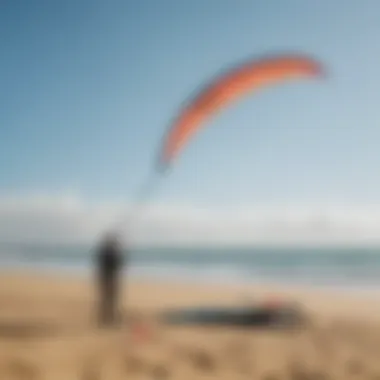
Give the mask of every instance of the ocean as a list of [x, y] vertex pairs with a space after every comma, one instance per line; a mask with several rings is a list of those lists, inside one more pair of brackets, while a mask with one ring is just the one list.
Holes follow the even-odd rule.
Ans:
[[[140, 249], [132, 251], [128, 268], [128, 275], [134, 278], [176, 281], [200, 282], [220, 284], [264, 284], [317, 287], [336, 287], [348, 289], [380, 291], [380, 248], [290, 248], [286, 247], [266, 248], [261, 247], [239, 248], [174, 248]], [[92, 267], [93, 253], [90, 247], [19, 245], [9, 244], [0, 246], [0, 266], [3, 270], [18, 269], [25, 269], [41, 271], [53, 271], [87, 275], [91, 273]]]

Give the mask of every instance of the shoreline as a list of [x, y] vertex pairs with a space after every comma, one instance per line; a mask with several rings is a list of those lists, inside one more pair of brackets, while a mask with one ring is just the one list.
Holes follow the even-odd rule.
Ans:
[[[123, 275], [123, 280], [128, 280], [135, 284], [155, 283], [161, 285], [176, 285], [188, 287], [205, 287], [216, 290], [220, 290], [224, 289], [236, 291], [246, 291], [254, 289], [266, 289], [269, 291], [282, 291], [301, 294], [305, 292], [317, 295], [330, 295], [335, 296], [348, 295], [351, 297], [380, 298], [380, 285], [353, 285], [348, 283], [326, 284], [321, 283], [315, 284], [308, 282], [297, 282], [269, 280], [256, 280], [248, 281], [244, 280], [238, 281], [231, 279], [227, 276], [226, 281], [213, 279], [183, 277], [166, 275], [156, 275], [129, 273], [127, 269]], [[65, 280], [70, 278], [78, 282], [84, 282], [91, 281], [93, 274], [92, 270], [88, 268], [84, 269], [78, 268], [75, 271], [70, 268], [35, 268], [27, 267], [23, 268], [9, 267], [7, 268], [0, 268], [0, 275], [13, 277], [22, 276], [32, 277], [36, 278], [41, 277]]]
[[[140, 278], [131, 276], [123, 278], [122, 293], [129, 294], [127, 298], [133, 300], [132, 304], [139, 304], [134, 293], [139, 294], [143, 288], [148, 294], [150, 289], [154, 289], [157, 294], [161, 292], [160, 299], [171, 299], [170, 295], [161, 294], [173, 289], [176, 295], [182, 293], [186, 294], [195, 293], [202, 300], [216, 301], [223, 304], [223, 299], [233, 303], [244, 304], [258, 300], [277, 298], [281, 299], [294, 300], [317, 312], [321, 305], [328, 303], [332, 314], [343, 316], [348, 313], [353, 317], [367, 317], [373, 320], [380, 319], [380, 303], [376, 302], [380, 299], [380, 290], [353, 290], [349, 288], [294, 285], [279, 283], [258, 283], [252, 284], [231, 282], [225, 283], [207, 283], [191, 281], [181, 281], [172, 279]], [[87, 292], [87, 297], [94, 294], [94, 284], [91, 277], [69, 272], [59, 273], [48, 271], [32, 271], [28, 270], [8, 271], [1, 273], [0, 280], [0, 287], [5, 287], [8, 282], [21, 283], [45, 284], [50, 282], [60, 289], [80, 287]], [[212, 300], [214, 294], [223, 294], [223, 297], [216, 297]], [[178, 301], [178, 297], [174, 297], [173, 307]], [[352, 309], [352, 303], [357, 304], [356, 308]], [[188, 306], [193, 304], [185, 302]]]

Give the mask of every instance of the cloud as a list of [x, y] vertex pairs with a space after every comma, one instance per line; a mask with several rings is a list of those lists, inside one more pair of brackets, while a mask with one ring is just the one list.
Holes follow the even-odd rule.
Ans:
[[[128, 238], [138, 245], [196, 245], [213, 244], [217, 245], [236, 244], [354, 244], [368, 243], [372, 244], [380, 242], [380, 205], [352, 205], [335, 203], [325, 204], [286, 204], [249, 205], [238, 209], [214, 209], [188, 204], [156, 204], [147, 205], [132, 225], [125, 224], [125, 231]], [[119, 202], [91, 202], [77, 195], [41, 194], [33, 194], [13, 196], [0, 195], [0, 242], [74, 243], [90, 243], [116, 222], [129, 215], [130, 205]]]

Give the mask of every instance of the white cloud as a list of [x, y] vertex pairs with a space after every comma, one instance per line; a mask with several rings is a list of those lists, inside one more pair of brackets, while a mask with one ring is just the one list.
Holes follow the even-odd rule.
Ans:
[[[126, 224], [125, 230], [134, 244], [192, 244], [196, 245], [207, 244], [330, 244], [337, 243], [348, 244], [380, 242], [380, 205], [331, 204], [250, 205], [243, 209], [210, 209], [182, 204], [148, 204], [138, 216], [133, 225]], [[93, 242], [96, 237], [129, 213], [129, 206], [123, 203], [111, 202], [96, 203], [87, 201], [80, 196], [70, 195], [29, 194], [16, 196], [0, 196], [0, 241], [66, 242], [70, 243], [85, 242]]]

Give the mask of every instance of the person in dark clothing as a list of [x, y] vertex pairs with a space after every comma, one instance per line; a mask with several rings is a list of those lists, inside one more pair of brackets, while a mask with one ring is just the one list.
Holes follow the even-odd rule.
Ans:
[[123, 258], [120, 245], [115, 235], [109, 234], [101, 244], [97, 253], [97, 278], [99, 294], [99, 322], [101, 326], [106, 326], [115, 324], [117, 317], [117, 305], [119, 296], [120, 280], [121, 271], [123, 266]]

